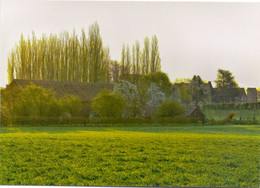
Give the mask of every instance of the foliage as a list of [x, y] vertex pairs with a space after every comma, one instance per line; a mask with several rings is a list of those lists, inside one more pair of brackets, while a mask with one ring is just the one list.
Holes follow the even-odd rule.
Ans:
[[229, 112], [227, 117], [224, 119], [223, 119], [222, 123], [225, 124], [230, 123], [233, 118], [235, 115], [235, 113], [233, 112]]
[[239, 88], [238, 83], [236, 82], [234, 77], [230, 71], [221, 69], [218, 69], [217, 79], [215, 80], [216, 86], [217, 89], [219, 93], [222, 93], [218, 100], [223, 101], [230, 101], [230, 98], [232, 102], [234, 100], [236, 95], [237, 95], [239, 91], [234, 88]]
[[[77, 96], [71, 95], [67, 95], [63, 97], [59, 100], [59, 102], [63, 111], [64, 112], [65, 112], [71, 115], [71, 116], [75, 116], [79, 114], [79, 113], [82, 109], [82, 103], [81, 99]], [[53, 108], [58, 107], [54, 102], [53, 107]]]
[[1, 127], [8, 126], [10, 122], [9, 121], [7, 114], [7, 110], [5, 106], [1, 105], [0, 112], [0, 125]]
[[189, 78], [176, 78], [174, 82], [175, 83], [190, 83], [191, 81], [191, 79]]
[[12, 124], [10, 124], [8, 116], [4, 116], [7, 118], [2, 119], [2, 122], [1, 126], [4, 127], [10, 126], [13, 127], [29, 127], [27, 126], [34, 127], [69, 127], [67, 126], [74, 127], [116, 127], [134, 127], [161, 126], [192, 125], [201, 125], [198, 118], [171, 117], [161, 118], [147, 118], [125, 117], [97, 117], [99, 116], [93, 117], [68, 117], [64, 116], [56, 117], [58, 116], [42, 117], [35, 117], [21, 116], [17, 116], [12, 119]]
[[115, 59], [114, 61], [111, 61], [109, 65], [109, 71], [110, 75], [108, 76], [112, 77], [108, 80], [111, 80], [116, 83], [119, 81], [120, 75], [120, 70], [121, 68], [119, 62], [118, 63]]
[[160, 89], [155, 83], [151, 83], [150, 86], [150, 87], [147, 92], [147, 93], [150, 97], [150, 99], [147, 103], [147, 105], [152, 106], [157, 106], [161, 104], [163, 102], [165, 102], [166, 98], [165, 93], [163, 93]]
[[76, 34], [75, 29], [71, 35], [66, 31], [58, 35], [56, 34], [51, 34], [48, 36], [44, 35], [38, 39], [33, 31], [32, 36], [27, 39], [21, 33], [19, 44], [12, 50], [8, 59], [8, 72], [9, 84], [14, 78], [18, 79], [41, 80], [69, 81], [92, 82], [105, 82], [109, 81], [107, 76], [110, 57], [108, 48], [103, 47], [98, 24], [95, 23], [89, 27], [88, 39], [85, 32], [83, 29], [80, 39]]
[[156, 85], [160, 87], [161, 91], [165, 93], [166, 95], [167, 96], [168, 96], [172, 94], [172, 85], [169, 78], [167, 74], [162, 72], [154, 72], [156, 73], [151, 73], [143, 76], [142, 78], [143, 82], [144, 82], [148, 85], [150, 86], [151, 83], [155, 83]]
[[230, 71], [221, 69], [218, 69], [217, 79], [215, 80], [216, 86], [216, 88], [238, 88], [238, 86], [237, 82], [236, 82], [234, 77]]
[[66, 112], [73, 116], [79, 113], [82, 108], [82, 103], [80, 99], [76, 96], [69, 95], [62, 98], [58, 100], [54, 97], [54, 93], [51, 90], [36, 86], [32, 84], [22, 89], [15, 87], [11, 87], [7, 89], [2, 89], [2, 105], [6, 110], [6, 115], [12, 118], [15, 116], [24, 116], [43, 117], [47, 117], [54, 116], [58, 117], [62, 115], [63, 112]]
[[159, 52], [159, 50], [158, 40], [155, 34], [152, 38], [151, 46], [151, 50], [150, 67], [150, 72], [153, 73], [161, 71], [161, 60]]
[[232, 120], [235, 115], [235, 113], [233, 112], [229, 112], [228, 116], [228, 120]]
[[5, 89], [1, 88], [1, 108], [5, 109], [6, 115], [13, 117], [16, 115], [19, 101], [20, 101], [21, 90], [17, 87], [11, 87], [7, 89]]
[[186, 104], [190, 104], [192, 100], [192, 97], [189, 92], [185, 85], [181, 85], [178, 89], [179, 95], [180, 93], [180, 98], [182, 103], [188, 105]]
[[45, 116], [48, 114], [49, 109], [50, 105], [57, 99], [54, 97], [54, 93], [50, 90], [35, 86], [35, 85], [32, 84], [23, 89], [21, 100], [22, 109], [20, 109], [20, 111], [24, 110], [27, 111], [28, 115]]
[[172, 117], [184, 114], [185, 112], [185, 110], [183, 106], [177, 102], [175, 101], [167, 101], [163, 103], [158, 107], [158, 116], [161, 117]]
[[129, 117], [127, 116], [134, 117], [135, 117], [141, 114], [142, 113], [141, 104], [138, 98], [138, 94], [137, 87], [129, 82], [124, 80], [119, 80], [119, 82], [114, 85], [114, 92], [120, 93], [125, 98], [126, 102], [126, 107], [124, 112], [124, 116]]
[[120, 117], [125, 109], [126, 103], [125, 99], [121, 96], [121, 94], [114, 92], [115, 93], [111, 93], [107, 90], [102, 90], [98, 95], [98, 96], [94, 98], [92, 105], [93, 110], [100, 116], [103, 117]]
[[122, 127], [110, 129], [94, 127], [90, 128], [54, 128], [35, 128], [1, 129], [1, 152], [0, 165], [1, 169], [0, 180], [0, 185], [34, 185], [109, 186], [161, 186], [170, 187], [174, 186], [218, 187], [258, 187], [259, 181], [259, 137], [259, 131], [257, 126], [242, 126], [236, 127], [228, 125], [224, 126], [207, 126], [149, 127]]
[[89, 29], [88, 50], [89, 48], [89, 59], [88, 63], [90, 64], [89, 67], [89, 81], [92, 82], [106, 82], [107, 75], [107, 68], [109, 61], [109, 49], [107, 48], [103, 48], [102, 43], [102, 39], [100, 35], [100, 31], [99, 26], [96, 21], [96, 23], [90, 26]]
[[50, 102], [49, 107], [48, 105], [48, 109], [47, 116], [50, 117], [58, 117], [62, 116], [65, 109], [63, 107], [60, 100], [59, 100], [55, 98], [53, 98]]
[[197, 76], [195, 74], [191, 81], [190, 88], [192, 100], [195, 104], [196, 105], [200, 104], [198, 103], [203, 103], [206, 97], [206, 90], [205, 85], [200, 76]]
[[122, 64], [121, 71], [122, 75], [127, 75], [131, 74], [136, 75], [143, 75], [151, 73], [158, 72], [161, 70], [161, 57], [160, 59], [158, 40], [156, 36], [155, 35], [152, 37], [151, 44], [148, 37], [145, 37], [144, 42], [144, 46], [143, 50], [140, 49], [140, 45], [139, 41], [136, 41], [134, 45], [132, 47], [132, 52], [131, 54], [129, 45], [127, 45], [123, 44], [121, 54], [121, 66]]
[[212, 101], [212, 92], [211, 83], [201, 79], [202, 78], [198, 75], [194, 75], [192, 79], [184, 78], [180, 78], [175, 80], [175, 83], [173, 87], [173, 98], [178, 101], [184, 104], [188, 105], [192, 103], [196, 105], [207, 103], [211, 103]]

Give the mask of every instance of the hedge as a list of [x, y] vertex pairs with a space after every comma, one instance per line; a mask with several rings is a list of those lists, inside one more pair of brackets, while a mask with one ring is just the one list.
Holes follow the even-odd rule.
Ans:
[[208, 109], [212, 110], [221, 109], [255, 109], [253, 108], [258, 109], [260, 109], [260, 102], [256, 102], [258, 103], [226, 103], [210, 104], [203, 105], [200, 107], [204, 110]]
[[80, 126], [101, 125], [110, 124], [108, 125], [115, 124], [121, 124], [126, 125], [131, 124], [131, 125], [135, 124], [138, 125], [143, 124], [141, 125], [148, 124], [162, 124], [160, 125], [169, 124], [195, 124], [201, 123], [203, 122], [196, 118], [172, 117], [164, 118], [136, 118], [132, 117], [128, 118], [105, 118], [93, 117], [89, 118], [81, 117], [66, 117], [68, 118], [60, 117], [15, 117], [12, 119], [8, 119], [9, 124], [1, 125], [4, 126], [65, 126]]

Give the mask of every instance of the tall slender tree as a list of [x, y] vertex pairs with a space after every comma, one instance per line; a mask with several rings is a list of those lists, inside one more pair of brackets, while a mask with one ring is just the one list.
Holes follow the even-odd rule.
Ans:
[[125, 68], [126, 64], [126, 52], [125, 45], [124, 43], [122, 48], [121, 55], [121, 74], [126, 74]]
[[[34, 32], [32, 32], [32, 36], [25, 39], [22, 33], [19, 42], [13, 50], [10, 53], [8, 60], [8, 70], [9, 82], [16, 78], [21, 79], [50, 80], [70, 81], [93, 82], [109, 82], [114, 79], [111, 69], [111, 62], [109, 52], [109, 48], [103, 46], [102, 40], [99, 27], [97, 23], [95, 23], [89, 27], [88, 37], [83, 28], [80, 37], [78, 37], [74, 29], [71, 35], [67, 30], [58, 35], [54, 34], [47, 36], [44, 34], [38, 40]], [[156, 72], [160, 71], [160, 67], [161, 61], [159, 53], [158, 41], [156, 36], [152, 36], [151, 44], [148, 37], [145, 38], [144, 43], [144, 48], [140, 50], [140, 44], [137, 40], [130, 50], [129, 44], [123, 46], [121, 56], [121, 70], [116, 73], [117, 74], [130, 74], [145, 75], [151, 72]]]
[[156, 36], [154, 35], [152, 38], [151, 49], [151, 53], [150, 68], [150, 72], [157, 72], [161, 70], [161, 66], [160, 65], [161, 61], [160, 57], [159, 52], [158, 40]]
[[136, 69], [135, 67], [136, 70], [136, 74], [140, 74], [140, 58], [141, 60], [140, 53], [141, 53], [140, 50], [140, 45], [139, 41], [136, 41], [135, 44], [135, 55], [136, 67], [135, 65]]
[[144, 51], [143, 56], [145, 65], [144, 66], [145, 72], [144, 70], [145, 74], [148, 74], [150, 69], [150, 65], [149, 67], [150, 61], [150, 44], [149, 39], [147, 36], [144, 40]]
[[81, 61], [81, 65], [82, 71], [81, 73], [82, 77], [81, 81], [85, 82], [89, 80], [88, 77], [89, 70], [88, 69], [89, 62], [88, 61], [88, 43], [84, 29], [82, 29], [81, 42], [81, 53], [80, 51], [81, 59], [80, 57]]
[[131, 70], [131, 56], [130, 52], [129, 45], [127, 45], [126, 54], [126, 61], [125, 70], [125, 74], [130, 74]]
[[136, 49], [134, 44], [133, 46], [132, 49], [132, 71], [133, 75], [137, 74], [136, 71], [137, 73], [136, 68], [136, 51], [135, 53]]
[[97, 23], [94, 24], [89, 27], [89, 56], [90, 70], [89, 81], [91, 82], [95, 82], [99, 81], [98, 78], [98, 76], [101, 70], [100, 69], [102, 61], [102, 56], [101, 58], [102, 50], [102, 39], [101, 39], [99, 27]]

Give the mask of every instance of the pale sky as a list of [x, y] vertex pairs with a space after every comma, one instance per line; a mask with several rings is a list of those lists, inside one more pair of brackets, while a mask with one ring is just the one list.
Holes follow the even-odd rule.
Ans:
[[104, 44], [110, 47], [110, 54], [112, 59], [120, 60], [121, 49], [124, 42], [131, 45], [138, 39], [142, 45], [145, 36], [152, 37], [155, 33], [159, 42], [159, 49], [162, 61], [162, 71], [167, 73], [173, 82], [175, 78], [186, 77], [191, 78], [194, 74], [199, 75], [204, 79], [210, 81], [215, 81], [218, 68], [229, 70], [233, 73], [237, 82], [243, 87], [260, 87], [260, 3], [227, 3], [199, 3], [194, 2], [190, 3], [178, 2], [99, 2], [77, 1], [55, 1], [1, 0], [1, 51], [0, 74], [0, 87], [7, 85], [7, 55], [19, 40], [21, 32], [26, 36], [33, 31], [40, 37], [42, 34], [59, 33], [65, 30], [72, 32], [74, 28], [79, 33], [83, 27], [88, 32], [88, 27], [96, 21], [100, 26], [101, 34]]

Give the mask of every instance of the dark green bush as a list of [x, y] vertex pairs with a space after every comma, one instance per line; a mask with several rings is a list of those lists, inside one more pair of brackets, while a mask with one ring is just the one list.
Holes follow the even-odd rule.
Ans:
[[5, 115], [7, 114], [1, 113], [1, 115], [0, 119], [1, 117], [0, 121], [0, 125], [3, 126], [8, 126], [10, 123], [8, 117]]
[[157, 115], [160, 117], [172, 117], [184, 114], [185, 113], [185, 109], [181, 104], [176, 101], [168, 101], [164, 102], [160, 105], [158, 107]]

